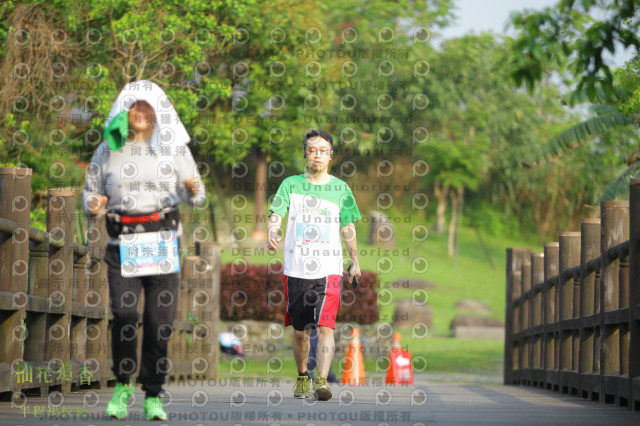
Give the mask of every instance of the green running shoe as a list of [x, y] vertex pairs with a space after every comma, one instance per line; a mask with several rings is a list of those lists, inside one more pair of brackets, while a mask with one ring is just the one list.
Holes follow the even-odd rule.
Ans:
[[132, 383], [127, 384], [117, 383], [114, 392], [112, 399], [109, 402], [106, 408], [106, 413], [109, 417], [113, 417], [117, 419], [122, 419], [128, 416], [127, 406], [129, 399], [134, 393], [134, 387]]
[[316, 369], [315, 374], [315, 382], [313, 386], [313, 392], [318, 401], [326, 401], [332, 398], [332, 393], [326, 378], [321, 377], [318, 371]]
[[145, 411], [147, 421], [148, 420], [167, 420], [168, 417], [166, 413], [163, 408], [161, 399], [158, 397], [147, 397], [144, 402], [143, 406]]
[[307, 374], [302, 376], [298, 376], [297, 381], [294, 387], [294, 398], [309, 398], [311, 395], [311, 379]]

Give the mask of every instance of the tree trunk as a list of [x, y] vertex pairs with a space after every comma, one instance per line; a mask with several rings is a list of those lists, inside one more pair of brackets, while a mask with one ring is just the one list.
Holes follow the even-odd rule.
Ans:
[[448, 257], [454, 257], [454, 261], [457, 263], [458, 236], [459, 226], [461, 220], [464, 197], [464, 187], [460, 186], [456, 192], [450, 192], [451, 204], [451, 210], [452, 210], [449, 227], [448, 248]]
[[464, 202], [464, 187], [460, 186], [457, 190], [457, 210], [455, 226], [454, 245], [453, 251], [454, 261], [454, 267], [457, 267], [459, 250], [459, 230], [462, 218]]
[[456, 228], [457, 212], [458, 214], [457, 203], [458, 200], [455, 192], [451, 192], [450, 196], [451, 200], [451, 215], [449, 227], [448, 244], [448, 257], [453, 257], [454, 255], [455, 236]]
[[437, 201], [436, 221], [435, 228], [435, 232], [441, 235], [445, 233], [445, 225], [446, 199], [448, 192], [448, 186], [442, 187], [440, 182], [436, 182], [434, 187], [434, 191]]
[[[218, 199], [219, 205], [222, 206], [229, 231], [230, 231], [234, 228], [233, 215], [229, 207], [230, 203], [228, 202], [224, 193], [222, 190], [222, 186], [218, 179], [214, 170], [213, 169], [211, 174], [209, 175]], [[230, 244], [238, 244], [241, 248], [245, 249], [245, 242], [236, 241], [234, 237], [234, 233], [230, 232]], [[245, 250], [241, 250], [243, 260], [248, 261], [248, 259], [245, 254]], [[214, 162], [213, 158], [209, 155], [209, 164], [213, 164]]]
[[256, 166], [255, 189], [254, 187], [255, 195], [254, 230], [251, 236], [253, 240], [266, 241], [266, 232], [264, 228], [266, 223], [265, 216], [265, 212], [267, 185], [267, 172], [266, 155], [261, 153], [255, 157]]

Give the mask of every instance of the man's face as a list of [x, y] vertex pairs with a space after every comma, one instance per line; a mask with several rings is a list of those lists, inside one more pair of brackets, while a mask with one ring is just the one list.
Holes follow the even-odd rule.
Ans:
[[128, 114], [129, 128], [136, 132], [146, 132], [153, 128], [156, 119], [154, 111], [151, 105], [144, 101], [137, 101], [131, 107]]
[[307, 145], [305, 150], [308, 168], [316, 172], [322, 171], [328, 167], [332, 154], [332, 148], [330, 143], [320, 136], [316, 136], [307, 140]]

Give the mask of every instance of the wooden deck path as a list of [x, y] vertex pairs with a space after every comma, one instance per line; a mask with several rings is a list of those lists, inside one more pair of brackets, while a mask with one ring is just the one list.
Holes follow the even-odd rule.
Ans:
[[[604, 405], [572, 396], [535, 388], [515, 386], [436, 383], [417, 376], [416, 385], [382, 387], [333, 385], [334, 398], [328, 402], [302, 401], [292, 397], [293, 380], [283, 379], [278, 382], [263, 381], [259, 386], [256, 380], [250, 380], [247, 387], [242, 379], [234, 383], [227, 379], [213, 385], [205, 383], [173, 383], [166, 387], [171, 396], [165, 398], [169, 421], [155, 423], [186, 426], [209, 425], [252, 425], [256, 424], [279, 425], [516, 425], [547, 425], [551, 424], [574, 425], [640, 425], [640, 414], [612, 405]], [[73, 413], [72, 417], [48, 417], [48, 398], [27, 396], [26, 400], [0, 402], [0, 424], [5, 426], [32, 425], [61, 425], [82, 426], [150, 424], [145, 421], [142, 406], [143, 393], [138, 385], [135, 395], [136, 399], [126, 420], [119, 421], [106, 418], [103, 411], [111, 395], [110, 391], [87, 391], [70, 393], [61, 398], [60, 394], [53, 393], [49, 396], [52, 406], [58, 405], [59, 413]], [[78, 411], [86, 413], [74, 418]]]

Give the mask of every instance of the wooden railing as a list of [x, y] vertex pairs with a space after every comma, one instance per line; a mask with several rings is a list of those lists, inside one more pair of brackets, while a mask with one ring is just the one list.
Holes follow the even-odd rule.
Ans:
[[562, 392], [605, 403], [613, 403], [636, 410], [640, 409], [640, 179], [631, 179], [630, 200], [601, 202], [601, 219], [583, 219], [580, 232], [561, 232], [558, 241], [545, 244], [543, 253], [532, 253], [529, 249], [507, 248], [506, 325], [504, 373], [504, 383], [534, 386]]
[[[75, 191], [49, 189], [47, 205], [47, 233], [30, 227], [31, 169], [0, 168], [0, 392], [36, 392], [45, 395], [51, 390], [66, 391], [79, 387], [104, 388], [114, 377], [111, 369], [109, 320], [110, 316], [107, 271], [103, 256], [108, 238], [103, 218], [91, 219], [87, 231], [88, 247], [74, 243]], [[181, 269], [177, 315], [169, 345], [170, 370], [169, 380], [188, 378], [211, 378], [217, 376], [220, 261], [220, 250], [215, 242], [196, 243], [196, 256], [185, 256]], [[141, 313], [144, 301], [141, 293], [138, 308]]]

